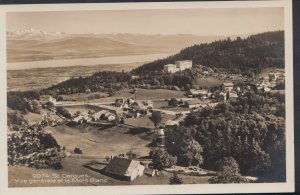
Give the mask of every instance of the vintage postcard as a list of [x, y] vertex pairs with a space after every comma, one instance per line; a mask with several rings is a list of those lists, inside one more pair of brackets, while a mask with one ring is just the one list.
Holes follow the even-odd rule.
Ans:
[[1, 194], [30, 194], [35, 193], [52, 194], [81, 193], [98, 194], [144, 194], [286, 192], [294, 192], [293, 111], [292, 10], [292, 2], [288, 0], [270, 1], [134, 3], [70, 4], [35, 5], [15, 5], [1, 6], [1, 130]]

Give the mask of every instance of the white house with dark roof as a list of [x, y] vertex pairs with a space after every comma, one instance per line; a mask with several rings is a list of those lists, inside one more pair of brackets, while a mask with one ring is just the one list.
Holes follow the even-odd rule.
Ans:
[[223, 83], [222, 86], [222, 90], [225, 91], [230, 91], [234, 88], [234, 84], [231, 82], [225, 82], [227, 83]]
[[191, 89], [186, 93], [190, 96], [193, 97], [197, 97], [206, 98], [208, 95], [208, 91], [206, 90], [199, 90], [195, 89]]

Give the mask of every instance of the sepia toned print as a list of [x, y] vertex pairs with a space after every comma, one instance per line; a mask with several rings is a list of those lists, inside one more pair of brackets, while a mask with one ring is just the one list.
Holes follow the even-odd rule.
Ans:
[[286, 35], [285, 10], [284, 6], [245, 7], [138, 9], [30, 11], [6, 12], [7, 110], [7, 167], [9, 188], [39, 187], [86, 186], [142, 186], [146, 185], [169, 186], [228, 184], [243, 184], [254, 185], [260, 183], [270, 184], [274, 183], [285, 184], [289, 182], [287, 166], [287, 146], [291, 140], [287, 140], [287, 93], [287, 66], [292, 67], [287, 61]]

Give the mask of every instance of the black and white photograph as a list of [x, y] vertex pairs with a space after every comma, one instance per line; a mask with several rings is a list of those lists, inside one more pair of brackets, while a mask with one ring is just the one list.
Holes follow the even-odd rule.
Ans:
[[[186, 185], [196, 189], [190, 192], [204, 193], [204, 187], [210, 192], [219, 185], [231, 186], [233, 192], [236, 187], [247, 186], [243, 189], [270, 191], [293, 191], [293, 131], [293, 79], [291, 18], [290, 0], [243, 2], [222, 2], [120, 3], [86, 4], [82, 6], [53, 5], [47, 10], [47, 5], [23, 6], [6, 6], [4, 34], [5, 86], [3, 92], [6, 98], [5, 115], [5, 163], [8, 189], [30, 189], [40, 187], [80, 187], [79, 190], [90, 189], [101, 190], [103, 186], [116, 187], [130, 186], [131, 193], [141, 193], [134, 188], [147, 187], [154, 192], [161, 187], [184, 190]], [[165, 190], [160, 193], [177, 192]], [[262, 184], [261, 188], [254, 187]]]

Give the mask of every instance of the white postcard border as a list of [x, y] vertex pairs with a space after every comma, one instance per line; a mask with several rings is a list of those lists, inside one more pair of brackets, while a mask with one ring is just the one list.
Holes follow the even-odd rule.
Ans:
[[[1, 89], [0, 97], [2, 100], [0, 104], [2, 111], [0, 114], [1, 129], [0, 144], [1, 157], [0, 166], [1, 177], [0, 194], [7, 194], [12, 195], [16, 194], [31, 195], [34, 193], [38, 194], [53, 195], [53, 194], [60, 195], [72, 193], [73, 194], [85, 194], [83, 193], [93, 194], [153, 194], [206, 193], [226, 193], [279, 192], [293, 192], [295, 188], [294, 167], [294, 122], [293, 77], [293, 58], [292, 19], [292, 0], [273, 0], [275, 1], [218, 2], [175, 2], [153, 3], [118, 3], [84, 4], [61, 4], [27, 5], [0, 5], [0, 58], [1, 62], [0, 71], [1, 80], [0, 91]], [[284, 7], [285, 43], [285, 57], [286, 81], [286, 141], [287, 149], [286, 155], [287, 174], [287, 183], [270, 183], [248, 184], [203, 184], [165, 185], [146, 185], [124, 186], [71, 187], [37, 187], [15, 188], [8, 188], [7, 146], [7, 133], [6, 90], [7, 86], [6, 73], [6, 26], [5, 13], [10, 12], [54, 11], [101, 10], [115, 10], [148, 9], [176, 9], [214, 8], [241, 8], [244, 7]]]

